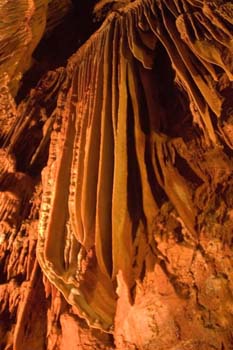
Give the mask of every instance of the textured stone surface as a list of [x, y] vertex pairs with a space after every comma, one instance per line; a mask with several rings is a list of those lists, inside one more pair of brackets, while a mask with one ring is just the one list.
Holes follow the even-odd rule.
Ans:
[[[75, 349], [162, 350], [232, 349], [233, 299], [232, 234], [233, 230], [232, 125], [233, 70], [232, 5], [230, 1], [162, 0], [137, 0], [133, 1], [101, 1], [95, 8], [98, 17], [109, 15], [102, 25], [69, 60], [67, 66], [46, 73], [29, 94], [17, 105], [9, 91], [9, 85], [4, 85], [4, 94], [0, 95], [1, 118], [0, 181], [0, 347], [5, 350]], [[61, 5], [61, 11], [57, 10], [47, 26], [52, 33], [53, 18], [61, 19], [63, 10]], [[6, 66], [0, 67], [8, 75]]]

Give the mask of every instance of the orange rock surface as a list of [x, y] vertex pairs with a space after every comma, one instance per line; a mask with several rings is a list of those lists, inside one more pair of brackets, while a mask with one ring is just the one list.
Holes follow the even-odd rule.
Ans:
[[[20, 90], [18, 71], [22, 75], [27, 67], [21, 64], [16, 54], [8, 57], [7, 50], [14, 39], [9, 28], [7, 41], [0, 31], [0, 99], [0, 350], [74, 350], [78, 349], [155, 350], [233, 350], [233, 268], [232, 264], [233, 224], [233, 123], [233, 41], [232, 2], [224, 0], [137, 0], [132, 1], [101, 1], [93, 8], [99, 20], [108, 15], [100, 27], [69, 59], [66, 66], [47, 71], [24, 98], [14, 97], [14, 91]], [[35, 12], [37, 1], [31, 1], [32, 13], [29, 21], [31, 34], [29, 43], [18, 41], [18, 51], [23, 58], [25, 49], [29, 58], [42, 35], [53, 35], [56, 26], [71, 9], [70, 0], [58, 3], [54, 0], [49, 2], [50, 13], [45, 10], [47, 2]], [[29, 10], [23, 0], [11, 13], [9, 0], [0, 6], [11, 19], [10, 28], [15, 29], [13, 25], [25, 6], [25, 19]], [[34, 36], [33, 15], [38, 21]]]

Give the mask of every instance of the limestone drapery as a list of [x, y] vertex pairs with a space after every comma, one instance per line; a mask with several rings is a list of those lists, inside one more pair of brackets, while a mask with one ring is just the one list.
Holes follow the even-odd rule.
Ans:
[[[230, 1], [135, 1], [113, 13], [80, 51], [71, 58], [67, 67], [48, 72], [17, 107], [6, 83], [1, 91], [0, 152], [0, 346], [6, 349], [13, 346], [15, 350], [67, 349], [67, 339], [72, 347], [87, 349], [113, 347], [111, 335], [101, 331], [113, 332], [117, 349], [173, 349], [177, 347], [207, 350], [209, 347], [230, 349], [232, 342], [232, 241], [233, 223], [232, 135], [232, 25]], [[43, 281], [35, 255], [35, 245], [42, 269]], [[43, 184], [39, 183], [41, 170], [47, 165], [42, 174]], [[37, 240], [39, 215], [40, 215], [39, 242]]]
[[[110, 330], [114, 317], [116, 296], [113, 281], [120, 270], [130, 290], [142, 267], [133, 265], [138, 248], [138, 242], [150, 241], [159, 204], [155, 189], [162, 190], [172, 202], [192, 237], [197, 233], [195, 219], [198, 208], [193, 204], [193, 197], [206, 188], [202, 184], [194, 191], [175, 165], [176, 159], [183, 156], [201, 184], [209, 175], [201, 173], [200, 166], [191, 155], [184, 142], [178, 138], [171, 140], [163, 132], [163, 124], [172, 122], [172, 116], [164, 114], [158, 102], [152, 75], [158, 41], [163, 44], [171, 60], [177, 80], [188, 94], [194, 121], [199, 127], [209, 148], [214, 148], [214, 154], [221, 155], [221, 136], [231, 148], [231, 141], [221, 123], [227, 124], [220, 112], [224, 99], [217, 87], [219, 71], [214, 67], [219, 66], [225, 72], [228, 79], [233, 79], [230, 57], [232, 50], [232, 40], [229, 28], [232, 20], [223, 14], [226, 6], [231, 7], [231, 3], [225, 3], [218, 9], [213, 2], [182, 1], [179, 5], [174, 1], [136, 1], [109, 17], [98, 32], [71, 58], [67, 68], [67, 77], [59, 95], [47, 166], [43, 171], [43, 190], [37, 256], [44, 273], [64, 295], [67, 301], [77, 307], [81, 316], [86, 318], [91, 326]], [[232, 168], [227, 158], [224, 164], [227, 173], [216, 175], [216, 183], [230, 175]], [[220, 136], [214, 131], [216, 123], [219, 128]], [[207, 148], [206, 158], [210, 158]]]

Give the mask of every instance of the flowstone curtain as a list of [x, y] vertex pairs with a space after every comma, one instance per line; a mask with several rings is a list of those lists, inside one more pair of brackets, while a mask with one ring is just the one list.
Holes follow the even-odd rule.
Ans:
[[[213, 187], [229, 175], [232, 169], [223, 153], [221, 143], [232, 149], [231, 128], [227, 115], [221, 113], [225, 98], [218, 86], [219, 79], [232, 80], [232, 62], [229, 58], [232, 54], [232, 36], [230, 28], [232, 21], [225, 10], [232, 10], [232, 5], [229, 1], [221, 5], [214, 1], [161, 1], [136, 1], [110, 15], [102, 26], [70, 60], [66, 70], [66, 77], [59, 94], [51, 138], [48, 163], [42, 174], [43, 194], [40, 218], [37, 257], [45, 275], [62, 293], [68, 302], [76, 307], [80, 316], [84, 317], [91, 326], [110, 331], [113, 323], [117, 296], [116, 283], [117, 275], [121, 272], [130, 292], [142, 270], [147, 244], [152, 245], [155, 219], [163, 198], [169, 198], [177, 211], [186, 230], [187, 240], [196, 240], [197, 230], [196, 214], [202, 205], [197, 199], [206, 191], [212, 156], [223, 157], [224, 174], [216, 172]], [[184, 98], [190, 102], [191, 118], [206, 145], [206, 153], [197, 141], [196, 148], [197, 152], [193, 153], [179, 134], [172, 137], [166, 133], [166, 125], [171, 125], [178, 115], [185, 113], [181, 101], [177, 109], [162, 106], [158, 94], [160, 82], [156, 79], [157, 49], [159, 45], [165, 49], [173, 67], [176, 89], [179, 85]], [[178, 163], [184, 161], [188, 170], [187, 175], [179, 169]], [[192, 187], [188, 174], [192, 174]], [[202, 162], [208, 165], [202, 169]]]

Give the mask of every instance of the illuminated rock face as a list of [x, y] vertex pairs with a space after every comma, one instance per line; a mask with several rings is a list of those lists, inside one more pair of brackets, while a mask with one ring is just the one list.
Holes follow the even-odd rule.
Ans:
[[7, 82], [13, 94], [15, 94], [18, 88], [18, 84], [25, 70], [29, 68], [31, 61], [31, 55], [41, 38], [45, 29], [46, 23], [46, 17], [48, 2], [47, 0], [39, 0], [33, 1], [19, 0], [16, 7], [15, 2], [9, 1], [1, 1], [0, 5], [1, 17], [1, 24], [0, 41], [1, 45], [0, 52], [1, 56], [0, 77], [0, 86], [4, 86]]
[[19, 89], [22, 76], [30, 67], [32, 63], [32, 54], [42, 37], [44, 33], [48, 35], [54, 27], [58, 25], [64, 16], [71, 9], [71, 0], [62, 0], [58, 2], [57, 0], [19, 0], [16, 5], [14, 1], [6, 0], [1, 0], [0, 5], [1, 22], [0, 31], [0, 121], [1, 137], [8, 137], [9, 128], [14, 122], [16, 118], [16, 107], [13, 98], [17, 93]]
[[24, 100], [17, 106], [6, 90], [4, 100], [12, 104], [12, 119], [3, 109], [2, 124], [6, 113], [6, 127], [2, 131], [2, 142], [0, 171], [1, 221], [0, 244], [1, 281], [0, 288], [0, 344], [5, 349], [62, 349], [128, 349], [232, 349], [232, 309], [233, 305], [232, 284], [233, 181], [232, 176], [232, 150], [233, 146], [232, 117], [233, 42], [232, 3], [227, 1], [165, 0], [130, 1], [119, 1], [101, 27], [69, 60], [67, 67], [48, 72]]

